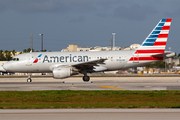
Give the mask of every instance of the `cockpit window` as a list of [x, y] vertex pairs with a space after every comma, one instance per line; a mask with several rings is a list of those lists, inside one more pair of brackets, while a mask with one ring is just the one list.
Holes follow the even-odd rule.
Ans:
[[9, 61], [19, 61], [19, 58], [13, 58]]

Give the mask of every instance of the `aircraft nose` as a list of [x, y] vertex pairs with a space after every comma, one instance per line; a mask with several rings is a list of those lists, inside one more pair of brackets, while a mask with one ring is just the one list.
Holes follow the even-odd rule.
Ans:
[[7, 71], [8, 71], [9, 67], [9, 66], [6, 62], [2, 67]]
[[0, 66], [0, 72], [6, 72], [6, 70], [2, 67], [4, 66]]

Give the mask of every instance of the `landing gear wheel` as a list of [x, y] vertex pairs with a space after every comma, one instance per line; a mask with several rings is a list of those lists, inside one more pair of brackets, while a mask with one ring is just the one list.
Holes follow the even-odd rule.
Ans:
[[29, 78], [28, 77], [27, 82], [32, 82], [32, 80], [33, 79]]
[[83, 80], [84, 82], [88, 82], [90, 79], [90, 77], [88, 76], [83, 76]]
[[27, 82], [32, 82], [31, 75], [30, 73], [28, 76]]

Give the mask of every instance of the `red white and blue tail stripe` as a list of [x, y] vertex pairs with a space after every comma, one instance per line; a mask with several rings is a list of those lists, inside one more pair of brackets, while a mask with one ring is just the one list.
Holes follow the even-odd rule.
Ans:
[[[165, 51], [166, 44], [170, 28], [171, 23], [171, 19], [161, 19], [160, 21], [152, 31], [147, 37], [142, 44], [136, 51], [133, 56], [133, 57], [130, 58], [129, 61], [138, 62], [144, 62], [151, 61], [151, 62], [159, 60], [163, 60], [163, 56], [162, 55]], [[161, 56], [158, 56], [158, 54], [161, 54]]]

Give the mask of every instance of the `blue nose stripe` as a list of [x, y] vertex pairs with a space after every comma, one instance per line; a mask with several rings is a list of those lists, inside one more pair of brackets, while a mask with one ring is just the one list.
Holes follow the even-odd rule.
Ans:
[[37, 57], [41, 57], [43, 55], [41, 54]]

